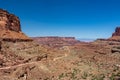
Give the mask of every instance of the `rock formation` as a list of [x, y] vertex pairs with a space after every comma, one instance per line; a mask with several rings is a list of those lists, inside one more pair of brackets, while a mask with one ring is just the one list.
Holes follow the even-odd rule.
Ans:
[[120, 36], [120, 27], [118, 27], [114, 30], [116, 31], [112, 34], [112, 38], [114, 36]]
[[114, 30], [116, 31], [112, 34], [112, 37], [107, 40], [109, 40], [120, 41], [120, 27], [118, 27]]
[[1, 9], [0, 10], [0, 38], [9, 40], [13, 39], [14, 40], [30, 40], [30, 38], [29, 38], [23, 33], [22, 33], [21, 29], [20, 22], [19, 18], [13, 14], [11, 14], [5, 10]]

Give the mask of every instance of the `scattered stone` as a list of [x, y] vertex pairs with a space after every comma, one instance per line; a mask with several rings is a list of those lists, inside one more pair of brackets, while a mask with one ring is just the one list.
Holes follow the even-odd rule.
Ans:
[[117, 53], [116, 52], [120, 53], [120, 49], [112, 48], [114, 49], [111, 49], [112, 54], [113, 53]]

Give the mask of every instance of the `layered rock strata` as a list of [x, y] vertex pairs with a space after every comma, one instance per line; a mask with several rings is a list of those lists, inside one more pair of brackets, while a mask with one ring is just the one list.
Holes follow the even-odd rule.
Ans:
[[13, 14], [11, 14], [5, 10], [1, 9], [0, 10], [0, 38], [6, 40], [22, 40], [20, 41], [25, 40], [32, 40], [24, 34], [21, 30], [20, 21], [18, 17]]

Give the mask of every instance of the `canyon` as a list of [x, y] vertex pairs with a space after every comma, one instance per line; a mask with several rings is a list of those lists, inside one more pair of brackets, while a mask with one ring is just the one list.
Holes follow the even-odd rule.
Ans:
[[74, 37], [60, 37], [56, 36], [38, 37], [29, 37], [22, 32], [21, 29], [20, 22], [19, 18], [15, 16], [16, 15], [10, 13], [5, 10], [0, 9], [0, 80], [120, 80], [120, 37], [120, 29], [118, 26], [115, 31], [110, 38], [106, 39], [99, 39], [92, 42], [84, 42], [76, 40]]

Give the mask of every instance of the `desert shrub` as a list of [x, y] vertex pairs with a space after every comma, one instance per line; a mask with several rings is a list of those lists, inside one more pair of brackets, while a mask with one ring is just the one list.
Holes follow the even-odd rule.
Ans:
[[105, 76], [104, 74], [99, 74], [101, 75], [93, 75], [91, 80], [104, 80]]
[[112, 74], [109, 78], [110, 80], [114, 80], [115, 76], [116, 75], [112, 73]]
[[82, 76], [80, 76], [84, 79], [87, 79], [88, 75], [87, 72], [84, 72]]
[[120, 80], [120, 72], [116, 73], [115, 75], [113, 72], [109, 78], [111, 80]]
[[64, 73], [63, 73], [59, 75], [59, 79], [63, 78], [64, 77]]

